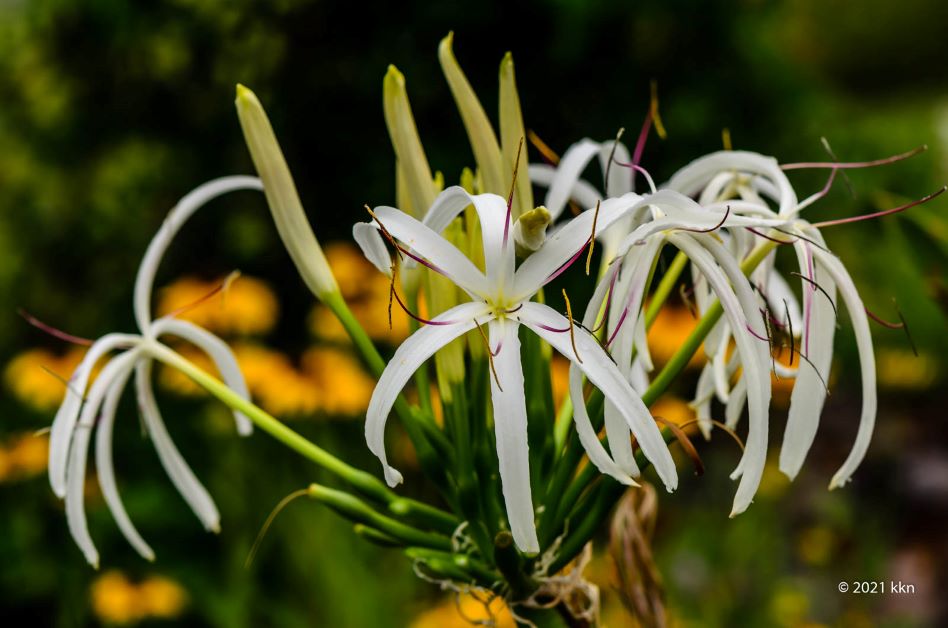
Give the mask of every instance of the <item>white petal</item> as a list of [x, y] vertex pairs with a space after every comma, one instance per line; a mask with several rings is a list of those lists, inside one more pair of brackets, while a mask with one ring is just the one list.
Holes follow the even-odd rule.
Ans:
[[[779, 462], [780, 470], [792, 479], [798, 474], [815, 437], [827, 392], [825, 387], [828, 382], [832, 359], [836, 320], [834, 304], [823, 294], [815, 291], [814, 287], [802, 279], [804, 298], [810, 309], [810, 320], [805, 330], [801, 319], [800, 327], [794, 327], [805, 333], [807, 360], [799, 359], [796, 380], [791, 396], [790, 406]], [[836, 284], [828, 274], [821, 272], [816, 280], [832, 299], [836, 299]], [[794, 246], [798, 252], [802, 273], [806, 273], [807, 264], [805, 248], [801, 242]], [[822, 264], [814, 264], [814, 269], [823, 270]]]
[[67, 485], [65, 499], [67, 523], [72, 537], [83, 553], [88, 563], [98, 569], [99, 556], [88, 530], [88, 526], [84, 508], [84, 488], [89, 439], [104, 397], [110, 386], [123, 371], [131, 365], [138, 356], [136, 351], [132, 350], [113, 359], [104, 368], [92, 386], [84, 406], [71, 443], [68, 462]]
[[571, 191], [591, 160], [599, 153], [600, 144], [587, 138], [571, 145], [563, 155], [557, 167], [556, 175], [549, 188], [544, 204], [554, 217], [559, 217], [571, 195]]
[[710, 181], [721, 172], [735, 170], [766, 176], [778, 187], [780, 199], [780, 215], [785, 216], [793, 215], [797, 204], [796, 195], [786, 176], [774, 158], [746, 151], [720, 151], [695, 160], [677, 172], [668, 183], [667, 187], [689, 196], [695, 195]]
[[711, 416], [711, 403], [714, 396], [714, 388], [712, 366], [710, 363], [706, 363], [699, 376], [696, 388], [695, 397], [689, 405], [695, 412], [698, 426], [706, 440], [710, 440], [713, 427]]
[[586, 245], [592, 233], [593, 220], [596, 221], [597, 231], [605, 230], [617, 220], [627, 215], [627, 210], [637, 202], [640, 197], [632, 193], [616, 199], [608, 199], [602, 202], [596, 219], [594, 211], [585, 211], [571, 220], [548, 239], [540, 249], [522, 262], [516, 272], [514, 280], [513, 299], [517, 301], [526, 299], [536, 293], [552, 275], [575, 256]]
[[[618, 165], [631, 163], [631, 159], [628, 149], [623, 143], [612, 140], [600, 143], [599, 155], [600, 165], [604, 179], [608, 171], [608, 181], [605, 181], [606, 196], [611, 198], [621, 196], [632, 191], [632, 176], [633, 170], [626, 166]], [[610, 157], [617, 163], [610, 164]]]
[[736, 427], [745, 406], [747, 395], [747, 380], [742, 377], [737, 382], [731, 391], [725, 407], [725, 424], [732, 429]]
[[[601, 201], [601, 194], [591, 185], [582, 179], [578, 179], [570, 191], [570, 198], [582, 207], [594, 207], [597, 201]], [[529, 167], [529, 175], [531, 182], [537, 185], [549, 187], [555, 179], [557, 175], [557, 169], [553, 166], [545, 164], [531, 164]], [[564, 207], [561, 207], [559, 213], [556, 214], [550, 213], [554, 220], [562, 213]]]
[[146, 332], [151, 320], [150, 298], [156, 273], [163, 256], [174, 237], [190, 216], [204, 205], [219, 196], [233, 191], [249, 189], [263, 191], [262, 182], [257, 177], [243, 176], [231, 176], [215, 179], [203, 184], [184, 196], [171, 211], [149, 245], [138, 271], [134, 289], [134, 311], [139, 330]]
[[168, 433], [154, 397], [151, 380], [152, 360], [141, 360], [136, 366], [135, 383], [139, 407], [147, 430], [152, 440], [161, 463], [175, 487], [207, 530], [215, 532], [219, 531], [219, 513], [209, 493], [196, 477], [178, 450]]
[[494, 194], [469, 195], [462, 187], [455, 186], [447, 189], [439, 195], [422, 222], [437, 233], [441, 233], [469, 205], [474, 204], [481, 227], [487, 282], [492, 286], [508, 285], [512, 279], [514, 267], [514, 248], [511, 242], [504, 243], [504, 234], [506, 228], [509, 241], [512, 237], [512, 226], [508, 224], [506, 199]]
[[491, 347], [501, 347], [493, 360], [496, 376], [490, 378], [495, 436], [502, 490], [507, 514], [515, 544], [524, 553], [539, 553], [539, 545], [536, 533], [530, 479], [526, 405], [518, 330], [519, 325], [512, 321], [494, 321], [489, 323], [489, 334]]
[[488, 307], [482, 303], [465, 303], [450, 309], [436, 317], [432, 322], [456, 321], [452, 324], [437, 324], [423, 326], [401, 344], [380, 377], [374, 390], [366, 413], [365, 436], [369, 448], [381, 461], [386, 481], [391, 487], [403, 481], [401, 474], [388, 464], [384, 443], [384, 432], [389, 413], [397, 397], [414, 372], [439, 349], [464, 333], [475, 327], [475, 318], [480, 325], [488, 322]]
[[837, 488], [846, 484], [865, 456], [873, 432], [877, 409], [875, 361], [869, 325], [863, 303], [846, 269], [836, 257], [821, 250], [814, 250], [814, 256], [823, 265], [837, 286], [848, 311], [853, 327], [859, 356], [863, 390], [863, 401], [860, 421], [854, 446], [846, 460], [831, 480], [830, 488]]
[[[573, 363], [570, 367], [569, 377], [570, 393], [574, 408], [573, 412], [574, 420], [580, 442], [583, 446], [591, 463], [602, 473], [612, 477], [621, 483], [633, 486], [637, 485], [632, 478], [639, 475], [637, 464], [632, 472], [624, 470], [613, 460], [600, 441], [588, 414], [583, 394], [583, 372]], [[625, 430], [625, 440], [629, 440], [629, 429], [623, 418], [623, 426]]]
[[672, 492], [677, 486], [677, 474], [672, 457], [658, 427], [639, 396], [632, 390], [631, 386], [592, 335], [577, 325], [574, 329], [574, 337], [581, 364], [574, 353], [569, 332], [548, 331], [551, 329], [562, 329], [570, 325], [565, 317], [546, 305], [527, 302], [515, 316], [581, 369], [588, 379], [603, 392], [605, 399], [612, 400], [621, 411], [644, 454], [649, 459], [668, 490]]
[[748, 330], [749, 325], [760, 337], [765, 335], [761, 328], [763, 322], [757, 314], [757, 303], [749, 284], [735, 261], [723, 246], [710, 236], [696, 237], [689, 234], [674, 234], [668, 239], [697, 264], [719, 298], [732, 330], [743, 367], [742, 377], [747, 383], [749, 412], [749, 429], [746, 446], [739, 468], [743, 474], [737, 490], [731, 517], [744, 511], [750, 503], [758, 487], [766, 459], [770, 395], [769, 369], [765, 366], [767, 349], [766, 342], [754, 338]]
[[[192, 343], [210, 356], [226, 385], [234, 392], [244, 399], [250, 401], [250, 395], [246, 382], [233, 352], [227, 344], [217, 336], [198, 326], [188, 321], [171, 318], [162, 318], [154, 323], [152, 330], [156, 337], [166, 334], [177, 336]], [[242, 436], [247, 436], [253, 433], [253, 425], [250, 419], [239, 411], [233, 411], [238, 433]]]
[[55, 494], [61, 498], [65, 496], [66, 488], [66, 467], [70, 444], [88, 382], [96, 362], [110, 352], [123, 346], [131, 346], [141, 341], [140, 337], [126, 334], [109, 334], [97, 340], [84, 355], [83, 359], [70, 378], [64, 399], [53, 421], [50, 431], [48, 466], [48, 473], [51, 486]]
[[376, 207], [373, 212], [392, 237], [401, 242], [422, 258], [428, 261], [460, 287], [469, 293], [475, 295], [483, 295], [488, 291], [489, 285], [484, 276], [464, 254], [440, 235], [427, 226], [401, 211], [390, 207]]
[[356, 223], [353, 227], [353, 237], [365, 257], [383, 274], [390, 277], [392, 273], [392, 261], [382, 236], [375, 223], [364, 222], [366, 223]]
[[124, 388], [131, 374], [134, 364], [130, 361], [115, 378], [109, 388], [104, 401], [100, 420], [96, 430], [96, 465], [98, 481], [103, 497], [124, 537], [143, 558], [152, 562], [155, 557], [154, 552], [141, 536], [131, 521], [125, 509], [117, 488], [112, 457], [112, 436], [116, 410]]

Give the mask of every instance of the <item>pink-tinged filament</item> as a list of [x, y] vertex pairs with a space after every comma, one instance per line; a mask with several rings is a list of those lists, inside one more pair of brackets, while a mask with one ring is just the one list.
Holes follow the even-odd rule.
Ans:
[[926, 196], [901, 206], [869, 214], [815, 223], [811, 226], [819, 228], [868, 220], [902, 212], [918, 205], [923, 204], [935, 198], [948, 190], [948, 186], [943, 186], [942, 188]]
[[83, 346], [90, 346], [94, 343], [92, 340], [70, 334], [41, 321], [22, 308], [18, 308], [17, 312], [26, 322], [32, 326], [37, 328], [55, 338], [71, 343]]
[[803, 162], [784, 164], [779, 167], [784, 170], [809, 169], [822, 168], [845, 169], [850, 169], [867, 168], [891, 164], [910, 158], [927, 150], [927, 145], [923, 145], [907, 152], [881, 159], [868, 161], [856, 162]]
[[581, 256], [584, 249], [590, 243], [591, 239], [588, 239], [571, 258], [545, 280], [543, 284], [544, 286], [556, 279], [558, 277], [576, 262]]

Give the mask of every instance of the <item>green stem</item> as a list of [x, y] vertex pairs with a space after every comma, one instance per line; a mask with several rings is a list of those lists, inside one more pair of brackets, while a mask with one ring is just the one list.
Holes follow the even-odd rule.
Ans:
[[450, 538], [436, 533], [426, 532], [407, 525], [377, 512], [364, 502], [348, 493], [323, 486], [314, 483], [310, 485], [307, 491], [308, 496], [322, 503], [346, 518], [373, 528], [394, 539], [407, 545], [413, 545], [448, 551], [452, 549]]
[[148, 350], [154, 358], [184, 373], [227, 406], [244, 414], [258, 427], [285, 445], [329, 472], [344, 480], [363, 495], [399, 510], [398, 514], [425, 522], [433, 528], [447, 532], [452, 531], [460, 524], [452, 515], [426, 504], [399, 496], [375, 476], [354, 467], [339, 459], [293, 430], [248, 400], [237, 394], [222, 382], [169, 348], [159, 343], [153, 343]]

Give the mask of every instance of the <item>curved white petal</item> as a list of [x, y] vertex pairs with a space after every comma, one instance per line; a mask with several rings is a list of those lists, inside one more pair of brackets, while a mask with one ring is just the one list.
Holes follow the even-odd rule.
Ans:
[[631, 193], [622, 197], [606, 200], [601, 203], [597, 219], [594, 211], [585, 211], [571, 220], [550, 237], [541, 248], [521, 263], [520, 267], [516, 269], [512, 298], [517, 301], [527, 299], [538, 291], [553, 274], [582, 250], [592, 234], [592, 227], [595, 219], [597, 232], [605, 230], [617, 220], [626, 216], [630, 207], [636, 204], [640, 196]]
[[742, 513], [751, 502], [759, 484], [763, 472], [767, 451], [770, 393], [769, 371], [766, 365], [767, 343], [753, 337], [748, 330], [748, 326], [761, 336], [765, 335], [761, 329], [762, 321], [757, 314], [757, 303], [749, 284], [735, 261], [723, 246], [710, 236], [700, 238], [687, 234], [673, 234], [668, 239], [697, 264], [719, 298], [735, 339], [748, 392], [749, 428], [745, 451], [738, 468], [743, 473], [736, 494], [731, 516]]
[[494, 320], [489, 323], [490, 346], [500, 348], [493, 360], [496, 376], [490, 378], [493, 418], [501, 484], [508, 519], [516, 546], [524, 553], [538, 553], [539, 547], [535, 525], [530, 479], [525, 392], [518, 332], [519, 325], [513, 321], [502, 321]]
[[428, 226], [397, 209], [382, 206], [375, 208], [374, 212], [377, 218], [392, 237], [401, 242], [435, 267], [457, 285], [472, 295], [483, 295], [488, 291], [489, 285], [484, 276], [477, 268], [463, 253]]
[[401, 344], [380, 377], [374, 390], [366, 413], [365, 436], [369, 448], [381, 461], [386, 481], [391, 487], [403, 481], [401, 474], [388, 464], [384, 443], [384, 432], [389, 412], [397, 397], [409, 379], [419, 367], [439, 349], [461, 335], [475, 327], [475, 318], [480, 325], [488, 322], [488, 307], [482, 303], [466, 303], [451, 308], [433, 319], [434, 323], [454, 322], [450, 324], [436, 324], [423, 326]]
[[776, 159], [747, 151], [720, 151], [699, 158], [678, 171], [665, 186], [688, 196], [695, 195], [721, 172], [735, 170], [766, 176], [778, 187], [780, 199], [780, 215], [787, 216], [794, 214], [797, 204], [797, 197], [785, 174], [780, 168]]
[[99, 424], [96, 430], [96, 443], [95, 450], [97, 477], [103, 497], [124, 537], [141, 556], [149, 561], [154, 561], [155, 557], [153, 550], [141, 536], [127, 514], [117, 488], [112, 457], [112, 435], [117, 407], [123, 391], [135, 364], [129, 362], [115, 377], [106, 394]]
[[546, 305], [527, 302], [515, 316], [581, 369], [588, 379], [603, 392], [605, 399], [612, 400], [621, 411], [644, 454], [649, 459], [668, 490], [672, 492], [677, 486], [677, 473], [674, 462], [658, 427], [639, 396], [632, 390], [631, 386], [592, 335], [577, 325], [574, 329], [574, 337], [579, 356], [574, 353], [569, 332], [549, 331], [563, 329], [569, 325], [565, 317]]
[[815, 259], [826, 268], [827, 272], [838, 287], [840, 295], [845, 303], [854, 330], [859, 357], [863, 391], [863, 404], [856, 439], [850, 454], [831, 480], [830, 488], [837, 488], [846, 484], [865, 456], [873, 431], [877, 409], [875, 361], [869, 324], [863, 303], [846, 269], [836, 257], [817, 248], [814, 252]]
[[98, 568], [99, 556], [88, 530], [88, 526], [84, 508], [84, 490], [88, 449], [91, 433], [104, 398], [110, 386], [123, 371], [131, 366], [138, 356], [137, 351], [132, 350], [114, 358], [104, 368], [90, 389], [88, 397], [85, 403], [70, 446], [65, 500], [67, 524], [73, 538], [90, 564]]
[[392, 273], [392, 261], [382, 236], [377, 227], [374, 223], [364, 222], [366, 223], [356, 223], [353, 227], [353, 237], [365, 257], [383, 274], [390, 277]]
[[[225, 342], [210, 332], [188, 321], [166, 317], [154, 322], [152, 330], [156, 337], [166, 334], [177, 336], [192, 343], [207, 354], [213, 361], [223, 380], [230, 389], [244, 399], [250, 401], [250, 395], [246, 382], [233, 352]], [[247, 436], [253, 433], [253, 425], [250, 419], [242, 413], [235, 410], [234, 415], [238, 433], [242, 436]]]
[[[631, 163], [631, 158], [628, 148], [621, 142], [611, 140], [600, 143], [599, 154], [600, 165], [603, 175], [607, 198], [617, 197], [633, 191], [633, 170], [627, 166], [619, 165]], [[610, 157], [617, 163], [610, 164]], [[604, 180], [608, 174], [608, 180]]]
[[[801, 321], [799, 329], [804, 335], [806, 359], [798, 358], [796, 381], [792, 390], [789, 413], [780, 454], [779, 469], [792, 480], [798, 473], [815, 437], [827, 392], [825, 387], [829, 380], [836, 323], [836, 307], [829, 299], [836, 299], [836, 285], [829, 273], [821, 272], [816, 280], [827, 295], [816, 291], [810, 283], [802, 280], [804, 297], [810, 311], [809, 322], [805, 329]], [[806, 272], [808, 254], [801, 241], [795, 245], [802, 272]], [[814, 270], [824, 270], [822, 264], [814, 263]]]
[[[601, 194], [590, 183], [578, 178], [570, 192], [570, 198], [583, 207], [594, 207], [597, 201], [601, 201]], [[555, 179], [557, 175], [557, 171], [556, 167], [545, 164], [530, 164], [528, 171], [530, 179], [534, 184], [549, 187]], [[554, 220], [558, 217], [551, 214]]]
[[560, 215], [571, 195], [571, 191], [591, 160], [599, 153], [600, 144], [586, 138], [569, 147], [562, 157], [557, 167], [556, 175], [549, 188], [544, 204], [550, 212], [554, 219]]
[[201, 185], [183, 197], [171, 211], [149, 245], [137, 273], [134, 290], [134, 310], [138, 327], [143, 333], [147, 332], [151, 319], [151, 294], [156, 273], [163, 256], [174, 237], [186, 221], [201, 207], [217, 197], [230, 192], [249, 189], [263, 191], [262, 182], [257, 177], [245, 176], [229, 176], [212, 180]]
[[[472, 195], [459, 186], [453, 186], [443, 191], [437, 198], [425, 216], [423, 223], [436, 233], [441, 233], [467, 207], [473, 204], [478, 216], [481, 228], [487, 283], [500, 289], [511, 283], [514, 269], [514, 245], [509, 241], [512, 237], [512, 226], [508, 224], [506, 199], [494, 194]], [[505, 230], [508, 241], [504, 242]]]
[[54, 418], [50, 431], [48, 463], [48, 474], [52, 490], [60, 499], [66, 495], [66, 469], [70, 443], [93, 367], [103, 356], [121, 347], [134, 345], [142, 340], [138, 336], [113, 333], [99, 338], [84, 355], [83, 359], [70, 377], [64, 399]]
[[135, 383], [138, 402], [145, 426], [153, 442], [157, 454], [162, 465], [175, 487], [208, 531], [218, 532], [220, 516], [212, 498], [185, 461], [168, 433], [154, 397], [151, 380], [152, 359], [140, 360], [136, 366]]

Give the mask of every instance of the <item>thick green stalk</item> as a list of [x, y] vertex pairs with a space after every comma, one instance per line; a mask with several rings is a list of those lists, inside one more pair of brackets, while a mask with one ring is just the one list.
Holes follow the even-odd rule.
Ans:
[[460, 524], [453, 516], [429, 505], [399, 496], [375, 476], [351, 466], [305, 438], [251, 402], [238, 395], [222, 382], [174, 351], [158, 343], [153, 343], [149, 348], [150, 354], [156, 359], [182, 372], [226, 405], [244, 414], [258, 427], [291, 449], [343, 480], [364, 495], [399, 510], [398, 514], [420, 521], [424, 521], [434, 529], [449, 532]]

